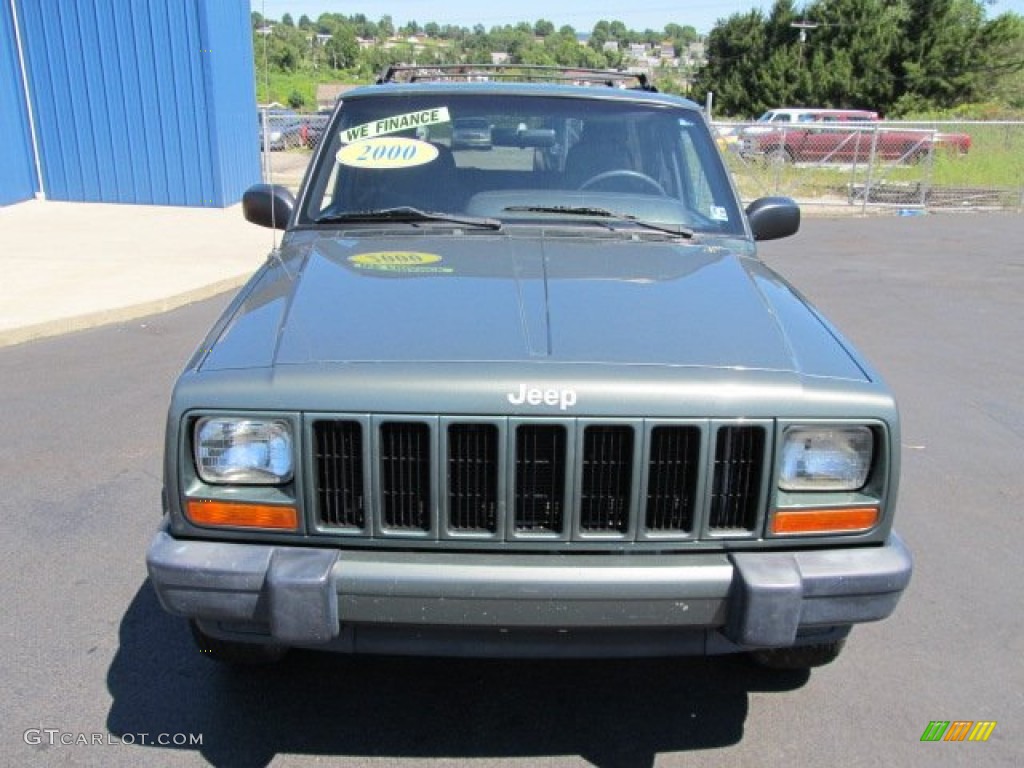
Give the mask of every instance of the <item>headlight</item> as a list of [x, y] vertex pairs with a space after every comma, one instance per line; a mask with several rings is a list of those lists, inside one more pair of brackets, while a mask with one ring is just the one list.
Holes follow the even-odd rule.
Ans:
[[872, 461], [874, 436], [869, 428], [861, 426], [828, 428], [798, 427], [788, 429], [785, 434], [782, 450], [782, 465], [778, 488], [787, 491], [854, 491], [863, 487], [866, 482]]
[[287, 421], [233, 417], [204, 417], [196, 423], [194, 437], [195, 464], [200, 477], [204, 482], [214, 484], [282, 484], [291, 480], [293, 471], [293, 454], [291, 428]]

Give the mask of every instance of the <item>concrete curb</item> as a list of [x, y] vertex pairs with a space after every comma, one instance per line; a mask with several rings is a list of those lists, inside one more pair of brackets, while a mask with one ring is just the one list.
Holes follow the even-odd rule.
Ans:
[[128, 321], [168, 311], [239, 288], [248, 280], [252, 273], [247, 272], [177, 294], [132, 305], [105, 309], [72, 317], [60, 318], [29, 326], [0, 330], [0, 348], [12, 346], [31, 341]]

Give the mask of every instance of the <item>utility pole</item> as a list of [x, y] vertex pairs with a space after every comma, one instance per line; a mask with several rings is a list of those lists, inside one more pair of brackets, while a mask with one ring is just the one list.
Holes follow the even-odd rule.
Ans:
[[818, 23], [802, 20], [798, 22], [793, 22], [790, 24], [791, 28], [799, 29], [799, 39], [801, 54], [801, 61], [804, 62], [804, 47], [807, 36], [807, 30], [811, 29], [815, 29], [820, 26]]

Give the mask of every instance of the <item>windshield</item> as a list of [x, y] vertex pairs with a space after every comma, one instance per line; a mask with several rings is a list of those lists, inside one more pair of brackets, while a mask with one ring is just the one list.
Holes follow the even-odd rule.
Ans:
[[700, 232], [742, 235], [744, 231], [739, 206], [705, 121], [697, 110], [657, 103], [609, 99], [462, 92], [457, 94], [379, 94], [346, 100], [309, 183], [297, 224], [382, 220], [367, 214], [383, 211], [394, 222], [397, 210], [410, 209], [418, 213], [484, 218], [510, 224], [593, 219], [645, 222]]

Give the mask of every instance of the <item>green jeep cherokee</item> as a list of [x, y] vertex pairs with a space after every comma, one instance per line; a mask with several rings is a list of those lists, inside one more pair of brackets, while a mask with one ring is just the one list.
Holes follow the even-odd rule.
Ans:
[[[147, 552], [148, 573], [165, 610], [190, 620], [199, 647], [226, 662], [268, 661], [295, 647], [359, 653], [498, 656], [633, 656], [748, 652], [765, 665], [808, 668], [835, 659], [852, 625], [889, 616], [911, 576], [911, 556], [892, 528], [899, 473], [899, 423], [894, 399], [877, 374], [838, 331], [756, 255], [755, 241], [789, 236], [799, 229], [799, 209], [789, 198], [761, 198], [743, 210], [700, 108], [687, 100], [657, 93], [641, 79], [611, 72], [458, 67], [390, 70], [377, 84], [347, 93], [331, 118], [296, 199], [284, 188], [260, 184], [247, 192], [242, 206], [250, 222], [285, 230], [281, 243], [219, 319], [176, 383], [167, 420], [163, 524]], [[453, 138], [453, 125], [487, 128], [490, 151]]]

